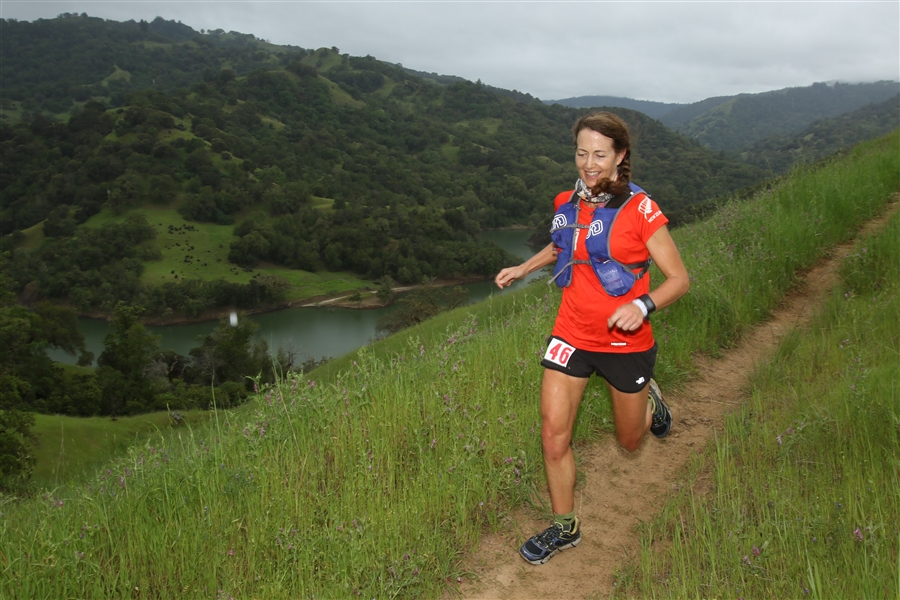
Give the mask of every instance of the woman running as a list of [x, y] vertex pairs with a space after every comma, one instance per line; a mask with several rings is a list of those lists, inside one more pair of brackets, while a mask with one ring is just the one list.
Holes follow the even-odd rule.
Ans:
[[[500, 289], [556, 261], [554, 280], [562, 289], [561, 305], [541, 365], [545, 367], [541, 391], [542, 447], [554, 521], [549, 528], [526, 541], [519, 552], [531, 564], [543, 564], [559, 551], [576, 546], [581, 540], [580, 523], [574, 512], [575, 462], [570, 442], [578, 407], [590, 376], [595, 373], [604, 378], [611, 395], [615, 430], [619, 444], [628, 451], [637, 450], [648, 430], [657, 438], [668, 435], [673, 418], [652, 378], [658, 350], [648, 316], [656, 310], [671, 305], [689, 290], [689, 277], [666, 225], [669, 221], [645, 192], [631, 183], [630, 140], [627, 125], [613, 113], [601, 112], [581, 117], [573, 126], [576, 166], [580, 175], [574, 190], [561, 193], [555, 198], [551, 243], [532, 258], [518, 266], [503, 269], [494, 280]], [[651, 292], [648, 269], [652, 259], [666, 279]]]

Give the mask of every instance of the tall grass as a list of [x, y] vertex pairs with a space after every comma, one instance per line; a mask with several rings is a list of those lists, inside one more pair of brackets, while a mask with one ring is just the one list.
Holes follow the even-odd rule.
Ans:
[[[62, 415], [35, 415], [35, 424], [32, 431], [40, 442], [34, 451], [36, 462], [32, 476], [35, 484], [42, 487], [57, 487], [62, 482], [81, 477], [84, 472], [91, 476], [96, 469], [117, 453], [161, 430], [166, 431], [178, 425], [166, 411], [114, 419], [106, 417], [74, 417]], [[206, 411], [194, 410], [180, 413], [183, 421], [193, 424], [202, 423], [206, 418]]]
[[[86, 483], [52, 489], [25, 500], [5, 498], [0, 505], [0, 596], [13, 598], [204, 597], [234, 598], [436, 597], [459, 577], [460, 559], [511, 507], [535, 500], [543, 480], [537, 400], [541, 376], [538, 360], [556, 311], [558, 295], [540, 283], [521, 292], [465, 308], [332, 363], [308, 376], [288, 375], [280, 385], [260, 388], [254, 403], [237, 411], [218, 411], [210, 427], [161, 436], [133, 448]], [[731, 344], [747, 326], [763, 318], [793, 282], [797, 270], [807, 267], [836, 242], [851, 236], [859, 223], [879, 211], [897, 187], [898, 135], [866, 146], [821, 170], [799, 173], [765, 195], [743, 204], [730, 205], [708, 222], [675, 232], [695, 284], [689, 296], [654, 319], [662, 347], [659, 378], [664, 385], [677, 385], [692, 369], [690, 353]], [[575, 434], [579, 444], [610, 428], [609, 406], [601, 385], [595, 381], [588, 389]]]
[[645, 527], [641, 564], [621, 579], [626, 595], [653, 598], [719, 597], [770, 598], [900, 598], [900, 325], [900, 215], [895, 213], [885, 232], [861, 240], [842, 268], [843, 288], [835, 294], [816, 321], [805, 331], [795, 331], [785, 338], [775, 355], [753, 374], [751, 398], [741, 411], [728, 417], [724, 431], [706, 457], [713, 489], [703, 494], [697, 479], [691, 476], [679, 497], [672, 500], [652, 524]]

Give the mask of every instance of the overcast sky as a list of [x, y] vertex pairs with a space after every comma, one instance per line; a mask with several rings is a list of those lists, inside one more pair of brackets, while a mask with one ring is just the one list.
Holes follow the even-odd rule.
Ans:
[[354, 57], [367, 55], [422, 71], [459, 76], [498, 87], [526, 92], [545, 100], [588, 95], [608, 95], [666, 102], [688, 103], [715, 96], [760, 92], [827, 81], [864, 82], [900, 79], [900, 1], [723, 2], [461, 1], [230, 1], [214, 0], [66, 2], [0, 0], [2, 17], [29, 21], [71, 12], [121, 21], [162, 18], [179, 21], [196, 29], [219, 29], [249, 33], [277, 44], [288, 44], [310, 49], [335, 46]]

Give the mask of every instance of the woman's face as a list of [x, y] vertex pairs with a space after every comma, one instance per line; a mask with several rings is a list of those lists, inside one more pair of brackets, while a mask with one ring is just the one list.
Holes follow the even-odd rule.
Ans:
[[614, 181], [617, 176], [617, 168], [624, 158], [625, 150], [617, 154], [614, 149], [614, 144], [613, 140], [596, 131], [587, 128], [581, 130], [576, 136], [576, 164], [580, 177], [589, 188], [593, 188], [601, 179], [606, 178]]

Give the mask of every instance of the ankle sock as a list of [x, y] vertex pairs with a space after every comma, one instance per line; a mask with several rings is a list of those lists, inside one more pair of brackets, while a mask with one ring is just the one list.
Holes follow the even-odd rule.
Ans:
[[574, 510], [572, 512], [565, 514], [554, 514], [554, 522], [562, 525], [564, 531], [571, 531], [575, 525], [576, 519]]

